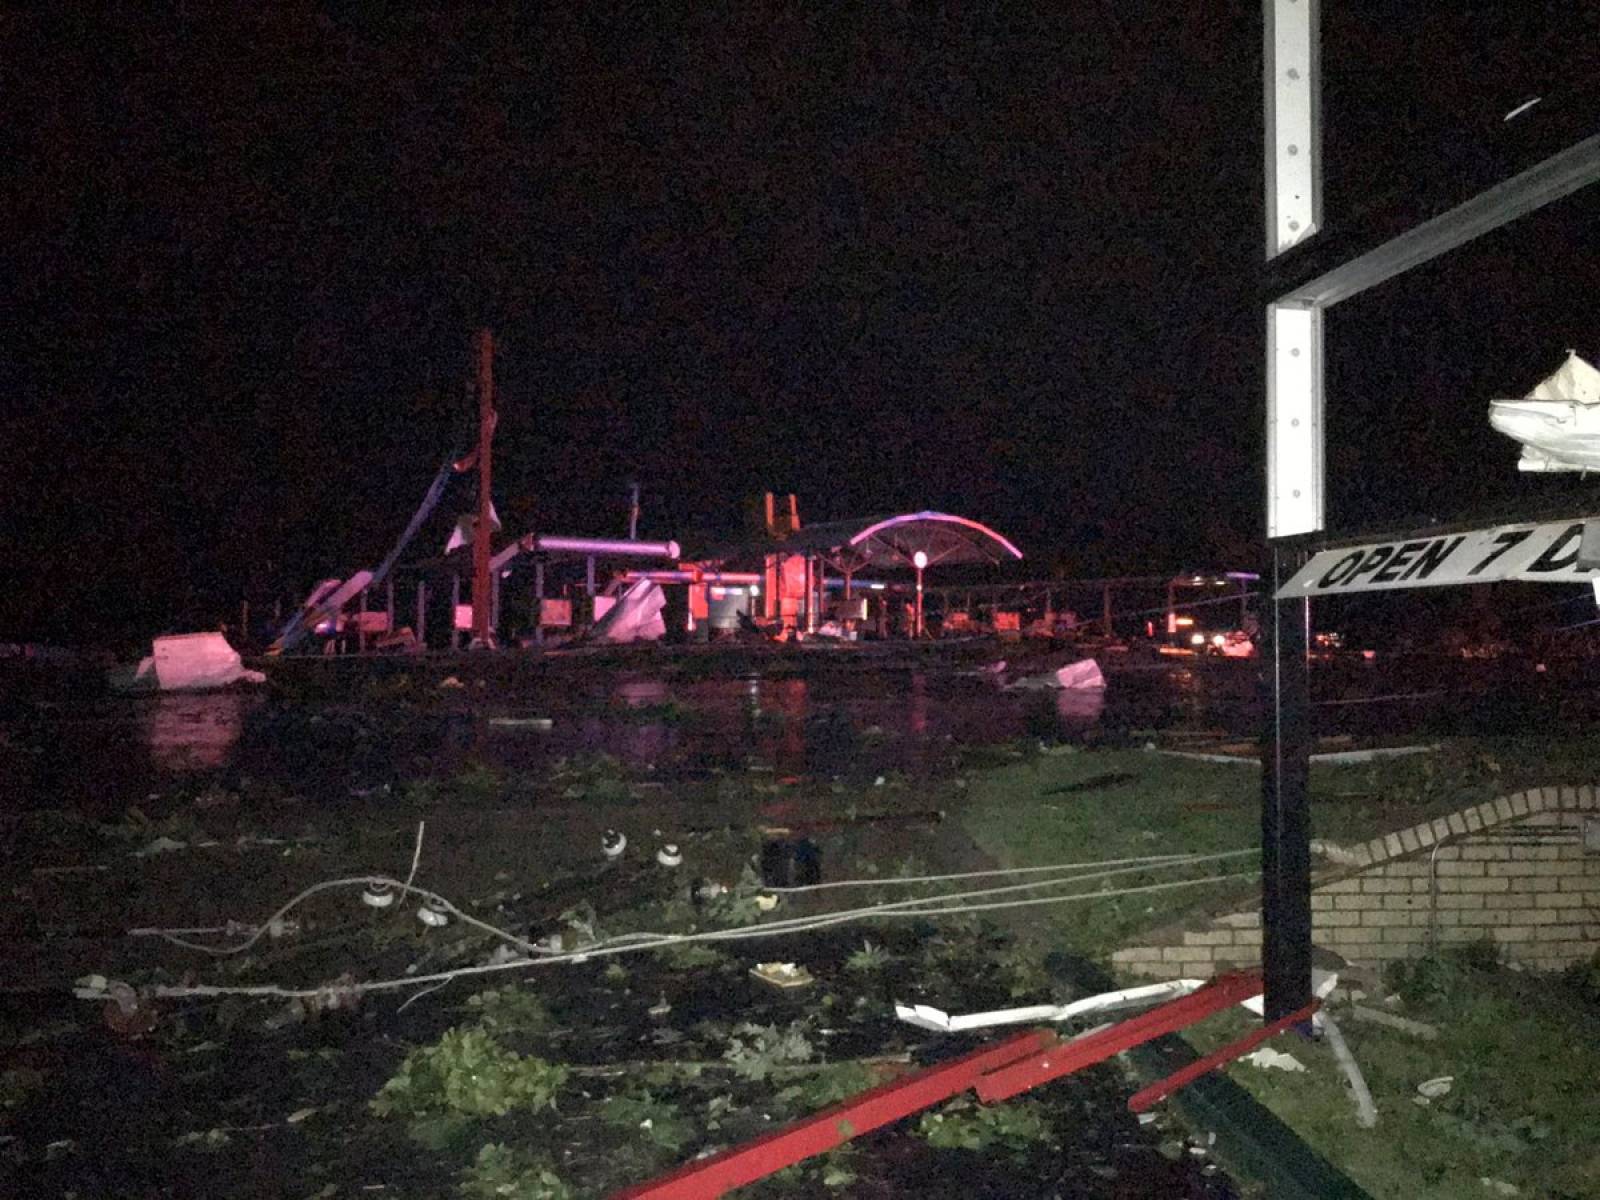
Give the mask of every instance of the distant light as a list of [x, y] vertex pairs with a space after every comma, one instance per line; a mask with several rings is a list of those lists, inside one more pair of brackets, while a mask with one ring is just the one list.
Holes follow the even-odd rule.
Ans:
[[749, 590], [749, 595], [753, 597], [759, 597], [761, 593], [759, 585], [750, 585]]
[[875, 582], [868, 585], [871, 590], [884, 590], [886, 585], [880, 582]]
[[1206, 640], [1205, 635], [1197, 632], [1191, 635], [1190, 641], [1192, 645], [1204, 645]]
[[1211, 639], [1211, 643], [1215, 646], [1222, 647], [1226, 641], [1225, 635], [1219, 633], [1214, 635]]
[[916, 569], [920, 571], [926, 568], [928, 564], [928, 556], [923, 550], [917, 550], [913, 556], [913, 563]]
[[1181, 627], [1192, 626], [1194, 623], [1194, 618], [1191, 616], [1179, 616], [1174, 619], [1174, 624]]

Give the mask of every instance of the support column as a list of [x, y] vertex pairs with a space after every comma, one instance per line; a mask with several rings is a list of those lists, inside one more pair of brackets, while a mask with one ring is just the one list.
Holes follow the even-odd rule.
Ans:
[[1308, 645], [1309, 599], [1277, 600], [1277, 592], [1304, 561], [1303, 552], [1280, 544], [1273, 544], [1270, 587], [1262, 629], [1268, 643], [1262, 656], [1268, 721], [1263, 741], [1262, 844], [1262, 904], [1265, 1019], [1269, 1022], [1298, 1010], [1311, 999], [1311, 938], [1309, 822], [1309, 768], [1311, 740]]
[[426, 615], [427, 585], [425, 579], [418, 579], [416, 601], [415, 634], [419, 649], [426, 652]]
[[451, 597], [449, 649], [456, 650], [459, 646], [459, 640], [456, 616], [460, 604], [461, 578], [460, 573], [452, 573]]
[[536, 605], [536, 617], [534, 637], [535, 644], [542, 646], [544, 642], [544, 616], [543, 607], [545, 596], [545, 582], [544, 561], [536, 560], [534, 564], [535, 595]]
[[478, 506], [472, 549], [474, 569], [472, 646], [493, 649], [494, 641], [492, 607], [491, 557], [492, 479], [491, 465], [492, 441], [496, 418], [494, 407], [493, 372], [494, 343], [490, 330], [484, 329], [477, 334], [477, 385], [479, 405], [479, 434], [477, 454], [478, 480]]
[[803, 559], [804, 569], [804, 600], [805, 604], [804, 627], [805, 633], [815, 633], [816, 623], [814, 579], [814, 560], [807, 554]]
[[1110, 585], [1104, 585], [1102, 599], [1102, 627], [1105, 638], [1109, 639], [1113, 637], [1113, 614], [1112, 591]]

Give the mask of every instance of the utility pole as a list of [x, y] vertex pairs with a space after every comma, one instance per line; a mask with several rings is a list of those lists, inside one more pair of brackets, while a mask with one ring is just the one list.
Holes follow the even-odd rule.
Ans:
[[640, 485], [636, 482], [630, 483], [631, 497], [629, 519], [629, 540], [637, 540], [637, 529], [640, 512]]
[[472, 647], [488, 649], [494, 647], [494, 637], [491, 622], [492, 596], [491, 573], [492, 500], [491, 447], [496, 418], [493, 391], [493, 363], [494, 347], [492, 333], [487, 329], [481, 329], [476, 336], [477, 362], [477, 384], [480, 423], [477, 457], [478, 475], [478, 510], [473, 542], [474, 580], [472, 592], [473, 618]]

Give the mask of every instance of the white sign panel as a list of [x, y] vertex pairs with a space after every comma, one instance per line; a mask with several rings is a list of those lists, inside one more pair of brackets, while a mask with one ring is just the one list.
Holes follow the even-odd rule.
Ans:
[[1427, 536], [1320, 551], [1279, 590], [1279, 599], [1514, 580], [1572, 583], [1590, 581], [1596, 569], [1577, 565], [1585, 523], [1581, 520], [1538, 524], [1516, 524], [1466, 532]]

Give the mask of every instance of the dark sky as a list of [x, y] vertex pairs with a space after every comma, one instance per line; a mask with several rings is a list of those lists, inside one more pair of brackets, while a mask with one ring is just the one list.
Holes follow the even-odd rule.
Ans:
[[[4, 591], [0, 636], [78, 640], [162, 629], [377, 561], [472, 418], [465, 385], [472, 328], [491, 325], [500, 341], [496, 500], [510, 528], [611, 535], [624, 529], [626, 481], [645, 485], [645, 534], [698, 541], [738, 529], [747, 496], [793, 489], [810, 520], [916, 508], [943, 508], [990, 522], [1021, 544], [1040, 575], [1236, 565], [1258, 553], [1262, 518], [1260, 6], [1126, 2], [1022, 5], [957, 18], [887, 3], [834, 14], [764, 5], [557, 5], [368, 19], [278, 6], [241, 15], [188, 5], [184, 17], [78, 11], [0, 16], [8, 305], [0, 571], [30, 583]], [[1483, 417], [1495, 390], [1526, 390], [1571, 347], [1599, 356], [1594, 196], [1573, 199], [1330, 315], [1330, 471], [1335, 516], [1346, 523], [1456, 510], [1483, 494], [1529, 495]], [[1325, 3], [1329, 210], [1361, 215], [1413, 190], [1449, 201], [1521, 161], [1546, 131], [1589, 106], [1600, 27], [1595, 5], [1341, 6]], [[1517, 124], [1500, 117], [1535, 93], [1547, 98]], [[443, 507], [466, 508], [472, 491], [459, 483]]]

